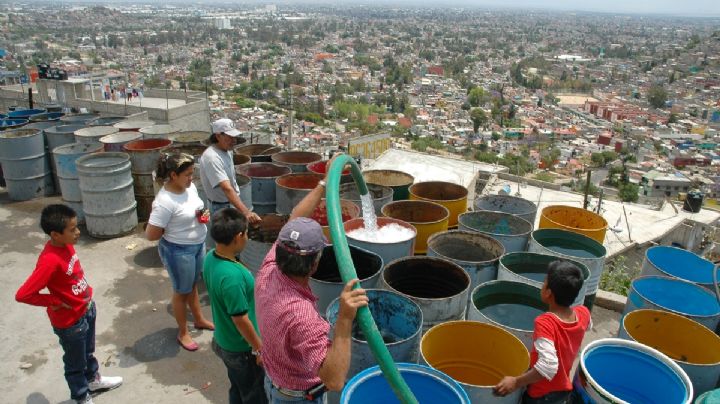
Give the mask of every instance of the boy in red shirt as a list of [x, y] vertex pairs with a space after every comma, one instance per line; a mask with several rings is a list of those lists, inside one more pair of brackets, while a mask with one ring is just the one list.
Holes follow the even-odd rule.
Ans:
[[570, 307], [583, 285], [582, 273], [577, 266], [566, 261], [557, 260], [549, 264], [548, 272], [541, 291], [541, 300], [549, 306], [549, 311], [536, 318], [533, 339], [533, 348], [531, 352], [531, 368], [519, 377], [506, 376], [495, 387], [495, 392], [503, 397], [519, 388], [528, 386], [522, 400], [523, 404], [564, 404], [572, 402], [572, 386], [569, 374], [585, 333], [591, 326], [590, 310], [583, 306]]
[[[96, 307], [92, 299], [92, 289], [86, 280], [73, 246], [79, 238], [80, 232], [77, 226], [77, 216], [75, 211], [66, 205], [54, 204], [44, 208], [41, 214], [40, 225], [43, 230], [50, 238], [39, 257], [34, 271], [17, 292], [15, 297], [18, 302], [45, 307], [54, 331], [64, 351], [63, 357], [65, 377], [71, 393], [71, 398], [78, 403], [92, 404], [91, 392], [112, 389], [122, 384], [122, 377], [102, 377], [98, 372], [98, 362], [94, 356]], [[49, 293], [39, 293], [46, 287]]]

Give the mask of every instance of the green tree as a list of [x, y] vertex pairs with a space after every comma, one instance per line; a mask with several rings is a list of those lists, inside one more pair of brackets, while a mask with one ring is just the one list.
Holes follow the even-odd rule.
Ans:
[[602, 153], [596, 152], [591, 154], [591, 161], [596, 167], [600, 167], [604, 166], [605, 162]]
[[468, 102], [472, 107], [477, 107], [485, 100], [486, 96], [485, 91], [480, 87], [475, 87], [468, 93]]
[[476, 135], [480, 126], [485, 127], [488, 121], [488, 117], [482, 109], [478, 108], [475, 108], [471, 110], [470, 116], [473, 123], [473, 130]]
[[638, 191], [639, 193], [639, 186], [635, 184], [631, 183], [625, 183], [619, 186], [619, 191], [618, 195], [622, 202], [637, 202], [639, 196]]
[[659, 85], [653, 85], [649, 90], [647, 95], [647, 99], [650, 104], [655, 108], [660, 108], [664, 107], [668, 97], [667, 91], [665, 90], [663, 86]]

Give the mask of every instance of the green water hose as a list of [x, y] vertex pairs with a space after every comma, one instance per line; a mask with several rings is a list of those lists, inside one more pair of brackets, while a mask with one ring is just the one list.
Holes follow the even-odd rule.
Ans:
[[[327, 218], [333, 242], [333, 248], [342, 279], [346, 283], [358, 277], [352, 260], [343, 225], [339, 191], [340, 181], [343, 169], [346, 165], [350, 164], [352, 176], [358, 188], [360, 195], [368, 195], [368, 189], [360, 169], [354, 159], [347, 155], [341, 154], [335, 158], [332, 165], [327, 169], [329, 173], [327, 183], [326, 196]], [[385, 344], [370, 312], [367, 307], [361, 307], [357, 312], [356, 319], [376, 360], [384, 376], [402, 404], [418, 404], [417, 400], [401, 375]], [[357, 283], [356, 288], [361, 287]]]

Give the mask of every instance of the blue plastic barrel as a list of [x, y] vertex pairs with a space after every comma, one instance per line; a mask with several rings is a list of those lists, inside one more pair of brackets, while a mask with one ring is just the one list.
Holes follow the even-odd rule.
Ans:
[[[471, 404], [470, 400], [467, 394], [458, 383], [445, 374], [434, 369], [421, 365], [405, 363], [396, 363], [400, 373], [421, 404]], [[357, 404], [378, 403], [389, 404], [400, 403], [377, 365], [365, 370], [354, 377], [347, 383], [342, 393], [340, 403], [345, 404]]]
[[632, 281], [623, 316], [637, 309], [655, 309], [667, 311], [690, 318], [714, 331], [720, 321], [720, 303], [715, 295], [704, 288], [690, 282], [678, 279], [658, 276], [639, 277]]
[[580, 394], [583, 403], [615, 403], [654, 404], [658, 403], [675, 404], [691, 403], [693, 395], [693, 387], [688, 377], [682, 369], [668, 357], [657, 350], [637, 342], [611, 338], [591, 342], [582, 351], [578, 368], [573, 382], [575, 390]]
[[45, 109], [21, 109], [17, 110], [7, 113], [8, 117], [14, 119], [29, 119], [30, 116], [47, 112]]
[[27, 119], [14, 118], [10, 118], [6, 119], [0, 119], [0, 131], [9, 129], [13, 129], [21, 127], [25, 125], [29, 122]]
[[641, 274], [643, 276], [657, 275], [677, 278], [690, 281], [714, 291], [714, 284], [712, 271], [716, 267], [713, 263], [687, 250], [669, 246], [656, 246], [648, 249], [646, 252]]

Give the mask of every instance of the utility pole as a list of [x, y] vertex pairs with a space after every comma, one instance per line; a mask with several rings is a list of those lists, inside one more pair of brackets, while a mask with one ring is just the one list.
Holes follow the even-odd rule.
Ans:
[[587, 209], [589, 201], [589, 195], [591, 176], [591, 170], [588, 170], [587, 173], [585, 190], [584, 194], [583, 209]]
[[287, 146], [288, 150], [292, 150], [293, 148], [293, 116], [294, 114], [293, 101], [292, 84], [290, 84], [289, 92], [290, 100], [290, 113], [288, 133], [288, 142]]

